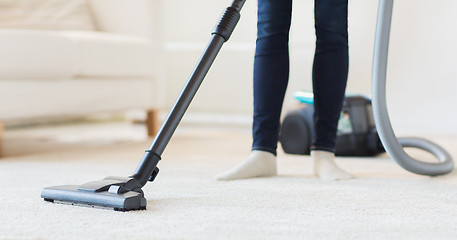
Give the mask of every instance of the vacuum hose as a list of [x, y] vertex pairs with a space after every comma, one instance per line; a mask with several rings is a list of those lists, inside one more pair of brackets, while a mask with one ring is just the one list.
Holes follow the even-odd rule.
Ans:
[[[417, 174], [434, 176], [441, 175], [451, 172], [454, 166], [453, 159], [446, 150], [434, 143], [424, 139], [414, 138], [405, 138], [397, 139], [394, 133], [388, 116], [386, 100], [386, 77], [388, 52], [392, 14], [393, 4], [393, 0], [380, 0], [379, 2], [374, 51], [372, 79], [372, 95], [373, 110], [375, 122], [382, 143], [386, 151], [400, 166], [409, 171]], [[430, 163], [417, 160], [411, 157], [404, 151], [403, 147], [409, 147], [418, 148], [432, 153], [440, 161], [437, 163]]]

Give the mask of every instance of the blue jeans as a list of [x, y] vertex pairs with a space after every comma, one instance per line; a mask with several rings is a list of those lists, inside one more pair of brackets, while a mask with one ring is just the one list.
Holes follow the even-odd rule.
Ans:
[[[258, 11], [257, 36], [254, 67], [254, 101], [253, 136], [253, 150], [263, 150], [276, 154], [277, 144], [279, 136], [281, 111], [289, 77], [289, 31], [291, 22], [292, 0], [258, 0]], [[343, 104], [348, 72], [348, 60], [347, 6], [348, 0], [315, 0], [315, 17], [316, 43], [312, 75], [315, 106], [314, 123], [314, 137], [312, 146], [313, 150], [335, 151], [335, 145], [338, 121]]]

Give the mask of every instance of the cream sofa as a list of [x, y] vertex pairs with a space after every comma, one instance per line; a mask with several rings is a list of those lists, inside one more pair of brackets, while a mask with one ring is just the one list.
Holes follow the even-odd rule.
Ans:
[[[57, 24], [46, 17], [43, 29], [34, 25], [33, 19], [25, 23], [16, 23], [10, 12], [2, 13], [2, 1], [5, 8], [12, 3], [19, 0], [0, 0], [0, 135], [2, 123], [23, 120], [46, 119], [88, 115], [92, 113], [123, 111], [130, 109], [142, 109], [148, 111], [148, 135], [153, 135], [156, 130], [159, 105], [160, 70], [159, 65], [160, 49], [155, 41], [154, 28], [156, 23], [154, 17], [154, 0], [86, 0], [43, 0], [51, 3], [41, 6], [46, 11], [55, 12], [54, 8], [63, 8], [63, 14], [80, 14], [76, 19], [63, 19], [61, 15], [56, 17]], [[26, 5], [18, 8], [10, 7], [14, 15], [29, 11]], [[9, 25], [2, 22], [2, 14], [11, 14], [3, 18], [14, 22]], [[66, 3], [74, 2], [73, 6], [61, 6]], [[87, 12], [82, 13], [81, 6], [87, 7]], [[21, 0], [28, 3], [40, 0]], [[88, 25], [83, 21], [92, 21], [92, 25]]]

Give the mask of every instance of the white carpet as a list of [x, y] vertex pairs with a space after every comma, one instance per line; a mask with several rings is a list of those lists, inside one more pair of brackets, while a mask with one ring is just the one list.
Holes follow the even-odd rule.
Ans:
[[[40, 198], [41, 189], [47, 186], [69, 184], [79, 184], [112, 175], [125, 176], [133, 172], [142, 156], [144, 149], [149, 148], [150, 140], [139, 137], [142, 133], [128, 127], [115, 125], [108, 129], [99, 125], [94, 127], [77, 126], [68, 130], [63, 127], [48, 131], [7, 131], [5, 137], [6, 157], [0, 160], [0, 181], [2, 186], [0, 191], [0, 239], [218, 239], [446, 239], [457, 239], [457, 176], [455, 172], [448, 176], [431, 178], [412, 174], [402, 169], [384, 155], [378, 158], [338, 158], [338, 163], [358, 178], [352, 180], [336, 182], [324, 182], [312, 177], [309, 157], [299, 157], [279, 153], [279, 177], [222, 182], [212, 181], [212, 176], [236, 164], [248, 155], [250, 142], [249, 129], [205, 129], [189, 127], [178, 131], [165, 152], [159, 166], [161, 171], [155, 182], [147, 184], [144, 188], [148, 206], [146, 211], [121, 212], [47, 203]], [[435, 138], [456, 156], [456, 149], [449, 149], [457, 143], [457, 137]], [[89, 137], [83, 132], [91, 132], [94, 137]], [[36, 149], [32, 153], [20, 149]]]

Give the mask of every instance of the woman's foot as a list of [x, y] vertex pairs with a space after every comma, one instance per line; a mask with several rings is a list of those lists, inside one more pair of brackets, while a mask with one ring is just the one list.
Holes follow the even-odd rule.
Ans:
[[216, 180], [225, 181], [230, 180], [250, 178], [259, 177], [268, 177], [277, 175], [277, 171], [276, 156], [270, 152], [255, 150], [248, 156], [248, 158], [235, 167], [215, 177]]
[[323, 180], [342, 180], [349, 179], [353, 178], [353, 176], [340, 168], [336, 165], [335, 161], [335, 157], [334, 153], [329, 152], [325, 151], [313, 150], [315, 151], [311, 151], [311, 156], [314, 162], [314, 172], [316, 176]]

